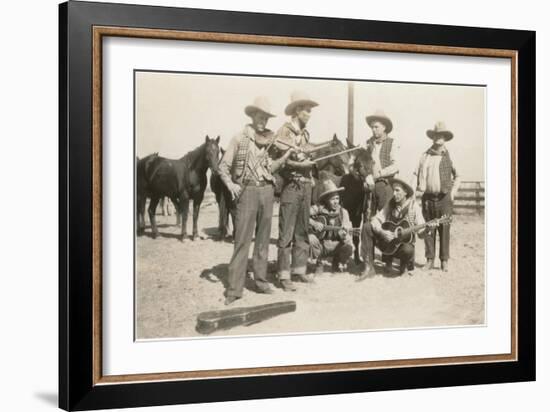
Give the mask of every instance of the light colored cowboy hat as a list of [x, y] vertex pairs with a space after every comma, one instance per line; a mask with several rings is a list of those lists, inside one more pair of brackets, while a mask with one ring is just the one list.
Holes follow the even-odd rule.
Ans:
[[433, 129], [430, 129], [426, 131], [427, 136], [431, 138], [432, 139], [437, 136], [442, 136], [447, 141], [451, 140], [453, 137], [453, 133], [449, 130], [446, 127], [445, 123], [441, 121], [438, 121], [435, 125]]
[[407, 195], [407, 197], [409, 197], [413, 196], [414, 192], [413, 188], [407, 183], [404, 181], [398, 178], [394, 178], [390, 179], [390, 181], [392, 188], [394, 184], [398, 184], [399, 185], [404, 189]]
[[337, 188], [335, 184], [332, 180], [326, 180], [322, 181], [322, 187], [323, 191], [319, 196], [319, 201], [322, 201], [326, 196], [340, 192], [344, 190], [345, 188], [343, 187]]
[[393, 126], [392, 122], [389, 117], [387, 117], [385, 113], [381, 110], [380, 109], [375, 112], [375, 114], [368, 116], [366, 116], [366, 121], [369, 126], [370, 126], [372, 122], [377, 121], [378, 121], [385, 125], [387, 135], [388, 134], [389, 134], [393, 128]]
[[314, 107], [318, 106], [318, 103], [310, 99], [308, 95], [303, 92], [299, 91], [294, 91], [291, 96], [291, 102], [286, 106], [285, 111], [286, 116], [291, 116], [295, 113], [295, 108], [299, 106], [305, 106]]
[[271, 113], [271, 106], [269, 100], [264, 96], [260, 96], [255, 98], [253, 104], [246, 106], [244, 110], [246, 115], [251, 117], [258, 111], [262, 112], [269, 117], [273, 117], [277, 116]]

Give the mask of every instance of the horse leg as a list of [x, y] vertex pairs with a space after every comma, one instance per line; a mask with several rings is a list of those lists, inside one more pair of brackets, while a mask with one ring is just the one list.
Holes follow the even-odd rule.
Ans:
[[145, 226], [145, 218], [144, 220], [145, 209], [146, 197], [144, 196], [137, 196], [137, 230], [137, 236], [141, 236], [144, 234]]
[[[181, 207], [178, 200], [175, 196], [169, 196], [170, 202], [172, 205], [174, 209], [173, 210], [176, 216], [176, 221], [177, 219], [176, 225], [180, 226], [179, 225], [180, 220], [181, 222]], [[170, 212], [169, 215], [171, 215]]]
[[184, 198], [180, 197], [181, 222], [181, 239], [182, 241], [186, 239], [187, 237], [187, 232], [186, 230], [187, 222], [189, 207], [189, 198]]
[[153, 239], [155, 239], [158, 235], [158, 231], [156, 223], [156, 215], [155, 217], [157, 207], [159, 202], [159, 197], [151, 197], [151, 198], [148, 210], [151, 224], [152, 234]]
[[203, 199], [203, 195], [200, 195], [193, 199], [193, 231], [192, 240], [196, 240], [199, 238], [198, 231], [198, 220], [200, 209], [201, 204]]

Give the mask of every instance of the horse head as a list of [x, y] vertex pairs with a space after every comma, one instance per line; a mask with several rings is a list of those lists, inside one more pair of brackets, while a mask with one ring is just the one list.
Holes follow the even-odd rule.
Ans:
[[210, 139], [208, 134], [205, 139], [205, 154], [208, 166], [214, 173], [218, 173], [218, 165], [220, 158], [220, 145], [219, 147], [220, 135], [215, 139]]
[[355, 151], [355, 157], [353, 161], [353, 169], [360, 177], [365, 178], [370, 174], [372, 174], [372, 172], [374, 161], [372, 158], [371, 153], [366, 149], [362, 148]]
[[[349, 172], [348, 162], [349, 164], [349, 153], [344, 153], [337, 156], [332, 157], [318, 163], [318, 167], [319, 171], [326, 170], [331, 171], [336, 175], [341, 176]], [[341, 152], [346, 150], [346, 146], [339, 140], [336, 134], [334, 134], [329, 147], [324, 150], [318, 157], [329, 155]]]

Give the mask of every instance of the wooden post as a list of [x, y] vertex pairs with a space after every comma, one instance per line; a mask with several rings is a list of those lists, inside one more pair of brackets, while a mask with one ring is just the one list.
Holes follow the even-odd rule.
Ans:
[[354, 141], [354, 83], [349, 81], [348, 86], [348, 125], [347, 138], [351, 144], [355, 144]]

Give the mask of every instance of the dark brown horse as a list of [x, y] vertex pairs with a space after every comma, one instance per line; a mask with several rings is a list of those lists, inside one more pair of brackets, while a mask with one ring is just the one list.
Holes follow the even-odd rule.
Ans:
[[[373, 164], [373, 160], [370, 153], [366, 149], [362, 148], [353, 153], [352, 166], [350, 172], [342, 177], [339, 186], [345, 188], [341, 195], [342, 206], [348, 211], [353, 227], [360, 227], [365, 213], [367, 213], [367, 218], [371, 217], [368, 211], [370, 200], [370, 191], [366, 189], [364, 184], [366, 176], [372, 173]], [[359, 235], [354, 233], [353, 240], [355, 246], [354, 257], [356, 263], [360, 263], [359, 245]]]
[[[342, 176], [349, 172], [350, 153], [343, 153], [341, 155], [318, 161], [316, 164], [316, 170], [319, 172], [324, 171], [329, 172], [337, 176]], [[319, 158], [344, 151], [349, 148], [349, 142], [347, 142], [348, 146], [344, 145], [338, 138], [336, 134], [334, 134], [330, 146], [322, 148], [314, 153], [314, 159]]]
[[156, 223], [155, 212], [160, 199], [165, 196], [169, 197], [178, 212], [182, 217], [181, 240], [185, 239], [187, 235], [186, 226], [190, 200], [193, 200], [193, 240], [198, 239], [198, 216], [207, 183], [206, 175], [208, 168], [217, 173], [219, 154], [219, 139], [211, 139], [206, 135], [205, 143], [187, 154], [180, 159], [174, 160], [161, 157], [156, 153], [148, 156], [138, 161], [136, 174], [137, 180], [137, 190], [138, 236], [143, 234], [145, 226], [144, 219], [145, 201], [148, 196], [151, 200], [148, 209], [153, 239], [159, 235]]
[[[235, 218], [236, 214], [235, 203], [229, 191], [221, 179], [220, 175], [217, 173], [212, 173], [210, 179], [210, 187], [215, 196], [219, 211], [218, 230], [219, 236], [219, 240], [223, 240], [229, 235], [229, 215], [231, 217], [233, 228], [233, 236], [235, 229]], [[222, 156], [225, 152], [221, 147], [220, 149]]]

